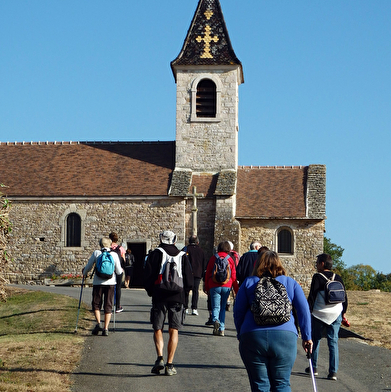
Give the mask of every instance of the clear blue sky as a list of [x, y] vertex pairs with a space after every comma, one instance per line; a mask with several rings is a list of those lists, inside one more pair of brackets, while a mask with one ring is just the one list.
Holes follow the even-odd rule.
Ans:
[[[379, 272], [391, 273], [387, 241], [391, 217], [390, 197], [391, 53], [391, 0], [278, 0], [220, 0], [233, 47], [244, 68], [245, 85], [240, 86], [239, 139], [239, 165], [294, 165], [325, 164], [327, 168], [327, 207], [326, 236], [345, 249], [343, 260], [349, 266], [361, 263], [370, 265]], [[179, 53], [198, 2], [194, 0], [145, 1], [123, 0], [0, 0], [0, 141], [58, 141], [109, 140], [150, 141], [175, 139], [175, 106], [176, 88], [169, 64]]]

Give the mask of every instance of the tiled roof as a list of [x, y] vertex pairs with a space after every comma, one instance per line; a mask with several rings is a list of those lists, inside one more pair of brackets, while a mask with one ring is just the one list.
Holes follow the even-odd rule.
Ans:
[[213, 197], [214, 193], [215, 193], [218, 176], [217, 174], [205, 173], [201, 173], [203, 174], [193, 174], [192, 178], [191, 191], [192, 194], [193, 190], [193, 186], [196, 186], [196, 191], [198, 194], [201, 193], [206, 197]]
[[[1, 190], [11, 197], [122, 197], [167, 196], [175, 161], [175, 142], [75, 142], [51, 143], [14, 143], [10, 144], [0, 143], [0, 154], [4, 169], [0, 173], [0, 183], [7, 185]], [[239, 167], [237, 178], [237, 205], [236, 216], [243, 218], [306, 218], [306, 189], [307, 167]], [[206, 173], [193, 173], [189, 194], [196, 185], [196, 191], [209, 198], [215, 196], [218, 174]]]
[[171, 64], [172, 67], [179, 65], [240, 65], [241, 68], [241, 63], [236, 56], [232, 47], [224, 19], [219, 0], [200, 0], [196, 11], [189, 29], [181, 51], [177, 58]]
[[238, 167], [237, 197], [237, 205], [236, 216], [244, 218], [246, 217], [273, 218], [306, 218], [306, 189], [307, 167]]
[[68, 142], [66, 143], [56, 143], [0, 144], [0, 155], [3, 165], [0, 175], [0, 182], [8, 187], [4, 191], [8, 196], [41, 197], [70, 197], [141, 196], [166, 196], [168, 191], [170, 176], [175, 164], [175, 142], [134, 142], [130, 143], [122, 142]]

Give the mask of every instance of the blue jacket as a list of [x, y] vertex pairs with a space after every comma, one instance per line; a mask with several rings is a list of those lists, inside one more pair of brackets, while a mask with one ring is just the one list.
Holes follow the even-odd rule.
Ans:
[[[261, 326], [256, 324], [252, 313], [250, 309], [251, 304], [254, 298], [254, 292], [257, 284], [260, 278], [256, 276], [250, 276], [244, 280], [237, 294], [234, 309], [234, 320], [238, 338], [243, 334], [249, 332], [256, 330], [281, 330], [294, 332], [297, 336], [297, 330], [295, 326], [293, 314], [290, 321], [278, 326]], [[286, 288], [288, 296], [296, 310], [301, 333], [303, 340], [311, 340], [311, 317], [308, 303], [301, 287], [294, 279], [287, 276], [281, 275], [275, 279], [283, 284]]]

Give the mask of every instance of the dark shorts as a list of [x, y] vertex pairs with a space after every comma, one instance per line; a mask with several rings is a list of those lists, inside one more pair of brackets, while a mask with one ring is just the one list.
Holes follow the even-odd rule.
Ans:
[[125, 267], [125, 276], [128, 277], [128, 276], [132, 277], [133, 275], [134, 267]]
[[93, 285], [92, 304], [92, 310], [101, 310], [103, 304], [104, 314], [108, 314], [112, 312], [114, 296], [114, 286], [108, 285]]
[[184, 312], [183, 305], [179, 303], [166, 303], [163, 302], [152, 304], [150, 321], [154, 330], [162, 330], [164, 326], [166, 315], [168, 315], [169, 328], [178, 330], [182, 327], [184, 320]]

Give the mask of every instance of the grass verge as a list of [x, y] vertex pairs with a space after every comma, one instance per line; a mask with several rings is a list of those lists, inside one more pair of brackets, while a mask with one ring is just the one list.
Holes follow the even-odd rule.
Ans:
[[7, 392], [69, 392], [71, 387], [70, 376], [78, 363], [79, 363], [85, 336], [90, 333], [93, 317], [85, 305], [81, 305], [77, 330], [78, 334], [74, 334], [78, 307], [78, 300], [66, 296], [36, 291], [31, 291], [8, 288], [8, 301], [0, 305], [0, 392]]

